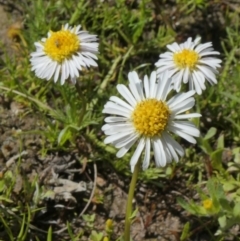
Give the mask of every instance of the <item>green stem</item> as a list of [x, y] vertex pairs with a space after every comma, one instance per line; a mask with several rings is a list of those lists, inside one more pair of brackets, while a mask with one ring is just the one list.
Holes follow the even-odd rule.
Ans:
[[124, 241], [130, 241], [130, 232], [131, 220], [130, 218], [132, 214], [132, 202], [134, 195], [134, 193], [138, 176], [138, 175], [140, 168], [140, 161], [138, 161], [138, 162], [135, 166], [131, 181], [129, 189], [128, 197], [127, 202], [126, 212], [125, 221], [124, 237]]
[[81, 86], [80, 86], [78, 81], [77, 81], [75, 86], [80, 99], [82, 100], [82, 105], [81, 112], [80, 112], [78, 125], [80, 126], [84, 117], [84, 114], [85, 116], [87, 106], [86, 99], [83, 92], [82, 93], [82, 89]]
[[28, 95], [18, 91], [10, 89], [10, 88], [2, 86], [0, 86], [0, 89], [2, 89], [16, 94], [30, 100], [34, 102], [42, 108], [49, 111], [49, 112], [53, 113], [54, 111], [51, 107], [44, 103], [33, 97], [29, 96]]

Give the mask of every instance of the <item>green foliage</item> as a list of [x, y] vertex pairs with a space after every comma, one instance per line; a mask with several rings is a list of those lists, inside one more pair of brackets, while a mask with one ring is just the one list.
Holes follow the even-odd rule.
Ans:
[[180, 239], [182, 241], [187, 240], [188, 236], [189, 236], [190, 224], [188, 221], [184, 226]]
[[86, 223], [86, 226], [92, 228], [94, 224], [95, 216], [95, 214], [91, 215], [85, 214], [84, 216], [83, 214], [83, 219]]
[[48, 230], [47, 239], [47, 241], [52, 241], [52, 226], [50, 226]]
[[[201, 199], [199, 204], [193, 201], [188, 202], [181, 198], [178, 198], [178, 203], [185, 209], [190, 213], [197, 216], [211, 216], [212, 223], [216, 222], [213, 220], [218, 220], [219, 227], [215, 234], [216, 235], [220, 235], [227, 234], [228, 230], [234, 225], [238, 224], [240, 220], [240, 212], [239, 208], [240, 204], [239, 197], [234, 196], [230, 198], [226, 191], [226, 187], [224, 188], [225, 183], [222, 179], [212, 178], [208, 180], [206, 187], [207, 188], [206, 192], [199, 188], [197, 189]], [[190, 227], [186, 226], [182, 234], [183, 240], [187, 237], [191, 237], [191, 233], [188, 233]]]
[[23, 185], [24, 188], [22, 192], [27, 194], [25, 201], [30, 203], [24, 206], [21, 202], [16, 202], [13, 194], [16, 194], [16, 185], [20, 185], [16, 182], [18, 174], [11, 172], [13, 171], [7, 171], [1, 181], [1, 194], [0, 199], [1, 203], [0, 208], [0, 219], [7, 233], [10, 240], [15, 240], [16, 234], [17, 232], [17, 240], [22, 241], [26, 240], [30, 224], [32, 217], [37, 210], [32, 202], [30, 197], [34, 194], [35, 189], [34, 187], [34, 183], [30, 183], [28, 180], [24, 180]]
[[186, 14], [188, 14], [196, 10], [196, 9], [200, 9], [205, 10], [205, 9], [207, 6], [208, 5], [208, 1], [204, 0], [177, 0], [177, 3], [181, 6], [180, 11], [186, 12]]
[[97, 232], [93, 230], [90, 236], [90, 239], [93, 241], [101, 241], [103, 237], [103, 234], [101, 233], [97, 233]]
[[205, 153], [209, 156], [211, 163], [212, 166], [215, 170], [222, 171], [224, 170], [222, 164], [222, 156], [224, 149], [224, 136], [222, 135], [221, 134], [217, 140], [216, 146], [216, 150], [213, 149], [209, 143], [210, 139], [216, 135], [217, 129], [213, 127], [209, 129], [205, 136], [206, 137], [201, 138], [201, 136], [198, 141], [199, 146], [203, 151]]

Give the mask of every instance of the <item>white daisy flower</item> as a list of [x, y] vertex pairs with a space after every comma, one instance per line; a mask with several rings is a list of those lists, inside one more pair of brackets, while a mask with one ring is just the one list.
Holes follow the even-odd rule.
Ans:
[[167, 96], [171, 90], [171, 82], [167, 71], [161, 77], [160, 81], [156, 82], [156, 72], [152, 72], [150, 79], [145, 75], [143, 83], [135, 72], [130, 72], [128, 76], [129, 82], [129, 88], [122, 84], [117, 85], [117, 89], [120, 94], [125, 100], [125, 101], [115, 96], [111, 97], [104, 107], [103, 113], [114, 115], [104, 119], [106, 124], [101, 128], [107, 136], [103, 143], [107, 144], [112, 143], [116, 148], [120, 149], [116, 154], [118, 158], [124, 156], [133, 145], [138, 142], [137, 147], [131, 159], [130, 163], [132, 172], [145, 147], [145, 153], [142, 165], [143, 170], [148, 168], [150, 160], [150, 150], [152, 145], [155, 158], [156, 166], [164, 167], [169, 162], [174, 160], [178, 163], [180, 157], [184, 155], [184, 149], [175, 141], [170, 133], [171, 132], [185, 139], [191, 143], [197, 143], [193, 137], [199, 137], [200, 133], [198, 129], [190, 122], [184, 119], [202, 116], [198, 113], [188, 114], [184, 113], [194, 106], [195, 101], [192, 96], [196, 93], [193, 90], [188, 92], [175, 95], [170, 100], [166, 100]]
[[173, 88], [179, 93], [181, 86], [181, 82], [185, 83], [189, 82], [189, 86], [190, 90], [196, 90], [197, 94], [202, 95], [202, 90], [206, 89], [205, 83], [205, 79], [212, 85], [217, 83], [215, 74], [218, 74], [217, 68], [220, 67], [221, 60], [217, 58], [209, 56], [221, 54], [212, 48], [212, 43], [210, 42], [203, 44], [199, 44], [201, 38], [199, 37], [192, 41], [192, 38], [188, 38], [186, 42], [179, 45], [176, 42], [170, 45], [167, 45], [167, 48], [172, 52], [166, 52], [160, 55], [159, 61], [155, 64], [157, 68], [157, 74], [160, 75], [166, 70], [170, 71], [169, 72], [169, 77], [172, 77]]
[[31, 53], [31, 59], [30, 59], [32, 66], [31, 70], [34, 71], [37, 77], [48, 80], [54, 77], [54, 82], [56, 82], [59, 78], [62, 85], [64, 84], [66, 79], [70, 78], [71, 82], [75, 84], [76, 82], [76, 78], [79, 77], [79, 72], [83, 68], [93, 66], [97, 66], [96, 62], [97, 58], [98, 49], [97, 36], [89, 34], [87, 31], [80, 31], [81, 26], [79, 25], [75, 27], [69, 27], [67, 23], [60, 31], [54, 32], [50, 31], [47, 38], [42, 38], [40, 42], [35, 43], [36, 48], [36, 52]]

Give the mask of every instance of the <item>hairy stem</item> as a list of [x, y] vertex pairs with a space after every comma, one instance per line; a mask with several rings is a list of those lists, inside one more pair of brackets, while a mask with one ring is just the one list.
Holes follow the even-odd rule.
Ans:
[[130, 232], [131, 220], [130, 218], [132, 214], [132, 203], [134, 195], [134, 193], [138, 176], [138, 175], [140, 168], [140, 160], [139, 160], [134, 169], [134, 170], [131, 181], [129, 188], [127, 203], [126, 211], [125, 222], [124, 237], [124, 241], [130, 241]]

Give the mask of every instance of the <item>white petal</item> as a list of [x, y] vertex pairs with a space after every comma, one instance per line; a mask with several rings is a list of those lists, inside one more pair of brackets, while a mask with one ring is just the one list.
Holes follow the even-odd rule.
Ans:
[[194, 124], [188, 121], [175, 121], [171, 123], [171, 127], [173, 127], [180, 130], [185, 133], [196, 137], [199, 137], [200, 133], [199, 131]]
[[212, 81], [212, 82], [216, 84], [217, 82], [215, 76], [209, 67], [205, 66], [201, 66], [199, 65], [198, 67], [206, 77]]
[[200, 95], [202, 94], [202, 88], [200, 86], [200, 82], [199, 84], [198, 78], [195, 78], [197, 77], [193, 74], [192, 78], [193, 78], [194, 89], [195, 89], [197, 94]]
[[174, 96], [169, 100], [167, 102], [168, 106], [172, 109], [177, 105], [181, 104], [181, 103], [195, 94], [195, 91], [189, 91], [185, 93], [179, 93], [179, 94]]
[[184, 69], [181, 69], [180, 71], [175, 74], [172, 78], [172, 80], [174, 84], [174, 88], [178, 93], [179, 91], [181, 86], [182, 78], [183, 80]]
[[151, 148], [150, 140], [148, 137], [146, 140], [145, 150], [145, 154], [142, 166], [142, 169], [145, 170], [149, 167], [150, 159], [150, 146]]
[[166, 161], [166, 156], [163, 149], [162, 142], [158, 139], [160, 138], [156, 138], [154, 139], [153, 140], [153, 146], [154, 154], [156, 165], [157, 166], [163, 167], [166, 165], [167, 159]]
[[55, 84], [56, 83], [59, 77], [59, 75], [61, 67], [62, 66], [58, 65], [55, 72], [54, 79]]
[[174, 159], [177, 163], [179, 160], [179, 158], [173, 146], [174, 146], [174, 143], [171, 142], [171, 138], [166, 138], [165, 136], [169, 134], [163, 134], [162, 137], [163, 142], [164, 140], [164, 144], [168, 150], [170, 154], [171, 158], [172, 159]]
[[212, 46], [212, 44], [213, 43], [209, 42], [204, 44], [199, 44], [195, 49], [195, 51], [199, 53], [203, 50], [207, 48]]
[[137, 103], [135, 99], [129, 90], [125, 85], [119, 84], [118, 86], [117, 84], [117, 89], [122, 96], [131, 106], [135, 107]]
[[113, 102], [109, 101], [105, 104], [104, 109], [108, 109], [109, 108], [117, 110], [117, 111], [126, 113], [130, 116], [131, 116], [132, 110], [130, 110], [124, 106], [121, 106]]
[[154, 98], [154, 94], [156, 85], [156, 73], [154, 70], [151, 74], [150, 79], [150, 89], [149, 98]]
[[120, 111], [119, 109], [113, 108], [105, 108], [105, 106], [102, 112], [103, 113], [109, 114], [122, 116], [125, 117], [130, 118], [130, 117], [129, 113], [124, 111]]
[[169, 72], [167, 71], [165, 71], [162, 77], [162, 80], [159, 80], [158, 83], [156, 97], [156, 99], [160, 100], [165, 101], [167, 96], [169, 93], [171, 89], [170, 87], [171, 83], [171, 79], [169, 79]]
[[104, 131], [105, 135], [113, 135], [119, 133], [131, 133], [135, 132], [135, 128], [130, 124], [124, 123], [124, 124], [116, 126], [113, 126], [108, 129]]
[[130, 161], [131, 169], [132, 173], [134, 170], [135, 166], [137, 163], [139, 159], [145, 145], [145, 139], [143, 138], [141, 138], [139, 143], [138, 144], [138, 145]]
[[138, 138], [134, 139], [125, 146], [120, 149], [117, 153], [116, 156], [119, 158], [123, 157], [134, 144]]
[[103, 120], [108, 123], [115, 122], [124, 122], [128, 120], [128, 118], [123, 117], [119, 117], [109, 116], [111, 117], [107, 117]]
[[124, 101], [119, 98], [120, 97], [113, 96], [109, 98], [111, 99], [110, 100], [128, 109], [131, 111], [135, 110], [134, 109], [133, 107], [128, 104]]
[[172, 109], [171, 107], [172, 115], [175, 115], [186, 111], [190, 109], [194, 106], [195, 102], [195, 99], [191, 97], [192, 98], [189, 98], [183, 101], [177, 105], [175, 105]]
[[183, 156], [184, 154], [184, 150], [179, 143], [174, 140], [167, 132], [163, 132], [162, 135], [164, 136], [164, 140], [171, 145], [178, 154], [178, 155]]
[[134, 140], [139, 138], [139, 134], [135, 133], [131, 133], [131, 134], [120, 139], [115, 143], [113, 143], [116, 148], [121, 148], [128, 145], [130, 143]]
[[134, 89], [135, 87], [135, 92], [136, 90], [139, 96], [140, 96], [140, 100], [144, 99], [143, 86], [142, 82], [139, 78], [137, 73], [134, 71], [129, 73], [129, 79], [130, 77], [129, 81], [130, 83], [133, 87]]
[[146, 74], [144, 77], [144, 83], [145, 97], [148, 98], [149, 98], [150, 94], [149, 82], [148, 77]]
[[201, 117], [202, 115], [198, 113], [193, 113], [189, 114], [177, 115], [173, 118], [176, 119], [187, 119]]
[[201, 39], [201, 37], [197, 37], [194, 41], [195, 46], [196, 45], [200, 43]]
[[205, 84], [205, 80], [204, 76], [200, 71], [196, 71], [194, 70], [192, 74], [193, 78], [198, 80], [199, 86], [200, 84], [201, 89], [205, 90], [206, 89]]
[[173, 52], [180, 51], [181, 51], [181, 49], [179, 45], [175, 42], [173, 44], [169, 45], [167, 45], [167, 48]]
[[190, 72], [188, 67], [184, 70], [183, 79], [183, 83], [187, 83], [189, 79], [189, 76]]
[[139, 102], [142, 100], [138, 91], [138, 90], [137, 86], [136, 86], [139, 81], [138, 77], [136, 73], [137, 72], [130, 72], [128, 76], [130, 82], [129, 87], [135, 99]]
[[177, 135], [181, 137], [189, 142], [193, 144], [196, 144], [196, 140], [191, 136], [173, 127], [169, 127], [169, 130], [176, 134]]
[[107, 144], [114, 142], [117, 140], [119, 140], [124, 137], [129, 136], [131, 132], [128, 132], [124, 133], [118, 133], [114, 135], [108, 136], [109, 137], [105, 138], [104, 143]]

